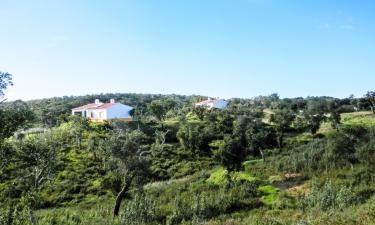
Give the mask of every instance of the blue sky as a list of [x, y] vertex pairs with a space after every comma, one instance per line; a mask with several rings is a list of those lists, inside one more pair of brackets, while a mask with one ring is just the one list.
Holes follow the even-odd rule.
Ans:
[[371, 0], [166, 0], [32, 0], [0, 0], [0, 70], [13, 73], [15, 86], [7, 92], [8, 99], [31, 99], [58, 96], [113, 92], [198, 94], [228, 98], [233, 97], [250, 97], [278, 92], [282, 97], [326, 95], [338, 97], [344, 97], [354, 94], [359, 97], [369, 90], [375, 89], [375, 2]]

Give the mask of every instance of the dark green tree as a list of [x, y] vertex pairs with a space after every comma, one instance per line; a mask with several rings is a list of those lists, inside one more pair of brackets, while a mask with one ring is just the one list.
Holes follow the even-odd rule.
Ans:
[[137, 130], [132, 131], [128, 130], [114, 130], [109, 139], [105, 144], [109, 153], [117, 160], [119, 161], [123, 177], [123, 183], [121, 191], [117, 195], [115, 203], [113, 212], [115, 216], [118, 216], [122, 200], [130, 193], [128, 193], [132, 185], [140, 186], [143, 181], [144, 183], [148, 174], [148, 163], [146, 159], [143, 155], [143, 152], [141, 148], [141, 145], [144, 139], [144, 135], [141, 131]]
[[159, 123], [161, 124], [162, 128], [164, 128], [164, 126], [163, 122], [165, 121], [168, 111], [172, 109], [176, 106], [176, 102], [172, 99], [168, 98], [166, 99], [161, 99], [152, 101], [149, 106], [148, 109], [152, 115], [156, 118]]
[[375, 114], [375, 91], [370, 91], [366, 93], [365, 97], [364, 97], [369, 104], [371, 109], [374, 114]]
[[270, 121], [274, 126], [276, 132], [277, 138], [278, 147], [281, 148], [283, 147], [283, 139], [285, 134], [290, 128], [292, 124], [296, 117], [295, 113], [291, 110], [288, 109], [274, 110], [274, 114], [271, 114]]
[[183, 147], [186, 150], [191, 151], [194, 157], [205, 154], [209, 153], [209, 144], [213, 139], [213, 133], [210, 126], [206, 126], [203, 124], [195, 124], [187, 123], [183, 125], [182, 125], [178, 131], [177, 133], [177, 137], [180, 143]]
[[[307, 123], [307, 127], [308, 129], [312, 134], [316, 134], [319, 129], [320, 129], [321, 123], [327, 119], [327, 117], [328, 113], [329, 113], [327, 100], [323, 99], [310, 99], [307, 104], [307, 108], [303, 113], [305, 119]], [[334, 115], [334, 121], [337, 121], [337, 115]]]
[[234, 136], [239, 138], [242, 144], [248, 151], [250, 153], [255, 157], [261, 155], [264, 160], [265, 156], [263, 150], [265, 148], [273, 146], [273, 133], [271, 129], [267, 125], [263, 123], [261, 119], [253, 116], [240, 116], [234, 123], [234, 127], [233, 132]]
[[[12, 86], [13, 85], [12, 80], [12, 75], [9, 73], [0, 71], [0, 101], [4, 96], [4, 90], [7, 89], [8, 86]], [[4, 101], [3, 99], [0, 103]]]
[[[34, 115], [26, 103], [21, 101], [16, 101], [12, 103], [6, 104], [1, 104], [5, 101], [0, 101], [0, 144], [5, 138], [10, 136], [19, 129], [26, 127], [35, 119]], [[8, 73], [0, 72], [0, 100], [4, 97], [4, 91], [8, 86], [13, 85], [12, 80], [12, 75]]]
[[21, 128], [27, 128], [34, 121], [35, 117], [33, 113], [25, 102], [20, 101], [16, 101], [2, 106], [0, 106], [0, 139], [3, 139], [8, 137]]
[[27, 209], [29, 210], [30, 218], [33, 224], [37, 224], [36, 218], [33, 213], [39, 206], [40, 199], [38, 194], [42, 187], [56, 175], [57, 167], [57, 149], [59, 145], [52, 137], [50, 133], [47, 134], [29, 135], [22, 139], [17, 140], [14, 144], [15, 145], [13, 154], [14, 162], [16, 162], [15, 167], [12, 169], [20, 175], [16, 177], [18, 183], [22, 184], [22, 193]]
[[193, 109], [193, 113], [197, 116], [199, 120], [203, 120], [207, 110], [207, 108], [203, 107], [194, 107]]
[[222, 165], [229, 171], [233, 171], [240, 170], [242, 166], [242, 163], [246, 158], [248, 154], [247, 149], [242, 146], [240, 138], [229, 136], [230, 135], [226, 136], [225, 137], [223, 141], [220, 145], [216, 151], [215, 149], [214, 155], [216, 159]]
[[333, 100], [328, 103], [328, 111], [329, 115], [327, 119], [331, 124], [334, 129], [338, 129], [340, 124], [341, 124], [341, 119], [340, 106], [337, 101]]

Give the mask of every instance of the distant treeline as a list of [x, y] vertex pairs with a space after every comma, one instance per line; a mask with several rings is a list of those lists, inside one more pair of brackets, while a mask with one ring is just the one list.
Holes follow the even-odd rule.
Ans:
[[[36, 122], [40, 125], [48, 127], [52, 127], [66, 121], [70, 113], [72, 108], [94, 102], [96, 98], [104, 102], [109, 102], [112, 98], [118, 102], [135, 107], [136, 111], [142, 115], [147, 115], [150, 110], [150, 105], [154, 100], [165, 101], [174, 112], [169, 112], [168, 117], [175, 117], [179, 110], [193, 107], [193, 104], [199, 101], [207, 99], [209, 97], [196, 95], [189, 96], [170, 94], [172, 95], [149, 94], [115, 93], [110, 93], [106, 94], [102, 94], [79, 96], [70, 96], [58, 97], [27, 101], [27, 103], [36, 116]], [[357, 99], [353, 95], [347, 98], [340, 99], [326, 96], [316, 97], [309, 97], [303, 98], [301, 97], [280, 99], [277, 94], [272, 94], [268, 96], [260, 96], [249, 99], [234, 98], [230, 100], [231, 106], [238, 104], [265, 109], [271, 109], [278, 108], [280, 104], [285, 104], [296, 110], [301, 110], [305, 109], [309, 102], [330, 101], [334, 101], [341, 113], [346, 112], [369, 110], [371, 109], [371, 101], [365, 96]]]

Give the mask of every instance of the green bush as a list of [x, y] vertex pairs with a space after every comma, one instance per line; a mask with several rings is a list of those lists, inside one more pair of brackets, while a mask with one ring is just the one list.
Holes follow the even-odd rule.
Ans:
[[306, 144], [301, 145], [293, 148], [288, 152], [288, 155], [275, 159], [275, 165], [280, 171], [297, 172], [315, 172], [320, 171], [326, 168], [322, 161], [327, 148], [327, 145], [325, 140], [316, 139]]
[[143, 194], [137, 194], [132, 200], [125, 203], [126, 204], [124, 209], [123, 212], [121, 219], [123, 225], [133, 225], [148, 224], [152, 224], [156, 222], [156, 204], [154, 200], [150, 197], [147, 196]]
[[354, 201], [354, 195], [350, 188], [343, 186], [335, 187], [330, 180], [321, 186], [316, 183], [313, 184], [309, 194], [307, 195], [301, 194], [299, 197], [299, 203], [302, 209], [305, 210], [315, 208], [325, 211], [328, 210], [339, 209], [341, 210], [355, 202]]
[[0, 209], [0, 225], [30, 225], [32, 224], [30, 220], [28, 212], [24, 209], [16, 208], [6, 208], [4, 209]]

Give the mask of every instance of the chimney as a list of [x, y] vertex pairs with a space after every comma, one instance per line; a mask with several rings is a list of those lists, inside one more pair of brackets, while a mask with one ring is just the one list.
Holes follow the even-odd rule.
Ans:
[[115, 103], [115, 99], [110, 99], [110, 103], [114, 104]]
[[99, 99], [95, 99], [95, 104], [97, 105], [101, 104], [100, 100]]

